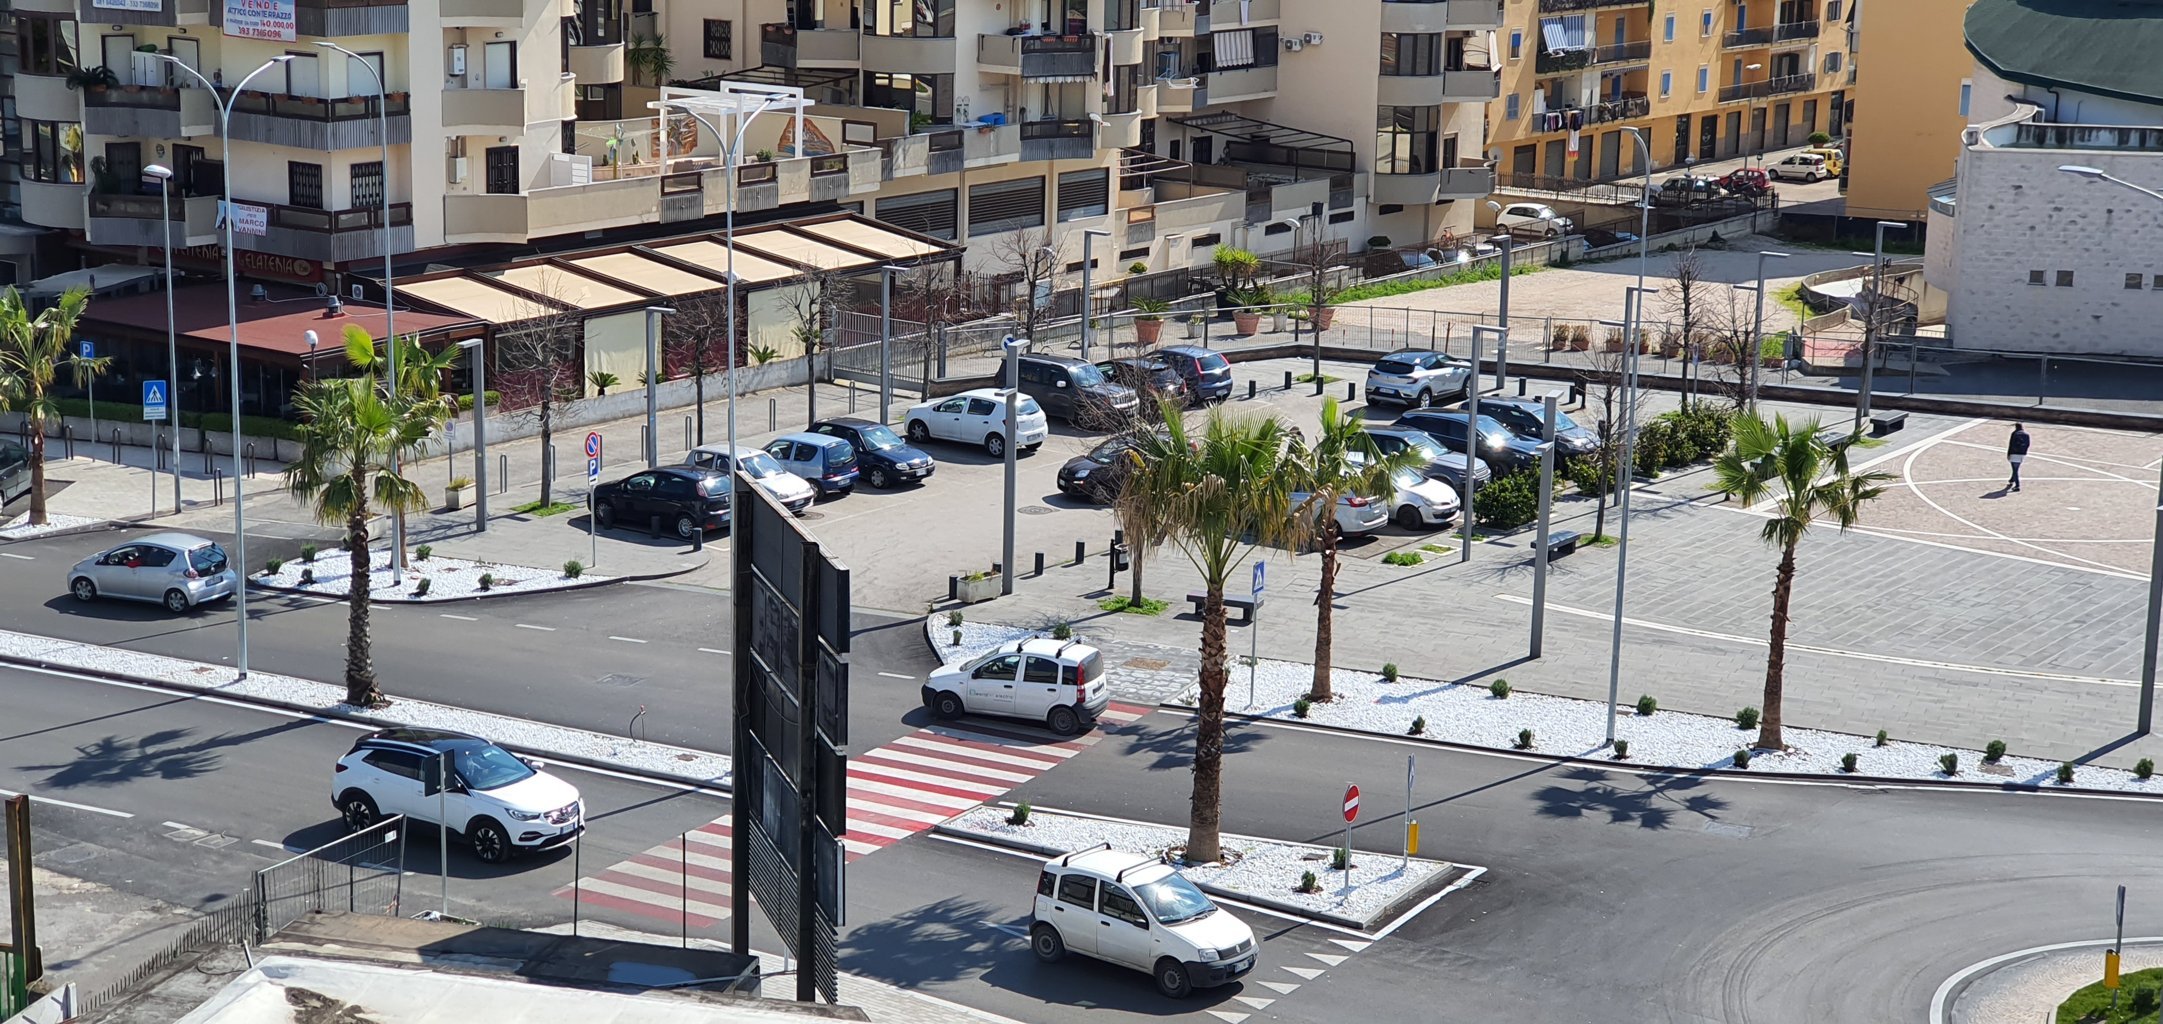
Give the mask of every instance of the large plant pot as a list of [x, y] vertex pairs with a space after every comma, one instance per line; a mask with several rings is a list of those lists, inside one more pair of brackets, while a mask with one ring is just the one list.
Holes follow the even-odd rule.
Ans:
[[1236, 332], [1244, 336], [1250, 336], [1258, 333], [1261, 316], [1257, 313], [1241, 312], [1234, 314], [1233, 319]]
[[1274, 331], [1280, 333], [1285, 332], [1287, 328], [1288, 314], [1284, 311], [1280, 310], [1272, 313], [1273, 327]]
[[1323, 306], [1315, 308], [1312, 312], [1312, 321], [1316, 330], [1328, 330], [1333, 324], [1336, 311], [1335, 307]]
[[1201, 321], [1189, 319], [1185, 324], [1186, 333], [1185, 336], [1189, 339], [1199, 339], [1202, 335], [1203, 325]]
[[451, 487], [445, 489], [445, 498], [444, 509], [448, 512], [455, 512], [461, 510], [463, 506], [463, 496], [464, 488]]
[[1000, 596], [1001, 580], [996, 574], [976, 579], [964, 577], [959, 580], [957, 586], [957, 597], [961, 602], [971, 604], [990, 601]]
[[1134, 324], [1137, 340], [1141, 344], [1146, 345], [1157, 344], [1161, 335], [1163, 324], [1161, 320], [1138, 320]]

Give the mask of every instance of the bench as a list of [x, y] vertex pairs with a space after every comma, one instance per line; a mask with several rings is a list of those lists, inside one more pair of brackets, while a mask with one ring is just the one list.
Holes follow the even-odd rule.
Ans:
[[1874, 413], [1869, 417], [1872, 429], [1872, 436], [1881, 437], [1903, 429], [1907, 416], [1907, 412]]
[[[1547, 556], [1550, 561], [1555, 558], [1569, 555], [1574, 552], [1581, 539], [1581, 535], [1578, 531], [1564, 530], [1550, 531], [1548, 544], [1549, 552]], [[1536, 539], [1531, 546], [1536, 552], [1541, 547]]]
[[[1226, 595], [1222, 600], [1227, 609], [1241, 612], [1236, 624], [1246, 625], [1253, 622], [1257, 602], [1251, 599]], [[1203, 614], [1208, 598], [1207, 594], [1202, 592], [1191, 592], [1186, 596], [1193, 607], [1194, 614], [1198, 616]]]

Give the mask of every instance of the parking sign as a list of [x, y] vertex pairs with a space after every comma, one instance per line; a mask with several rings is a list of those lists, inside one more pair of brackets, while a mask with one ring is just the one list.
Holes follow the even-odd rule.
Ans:
[[597, 483], [601, 469], [602, 438], [598, 432], [589, 432], [585, 441], [585, 451], [587, 455], [587, 471], [589, 487]]

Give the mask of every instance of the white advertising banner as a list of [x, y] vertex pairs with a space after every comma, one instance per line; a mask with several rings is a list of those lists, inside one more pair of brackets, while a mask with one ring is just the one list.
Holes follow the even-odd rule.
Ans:
[[242, 38], [290, 42], [297, 38], [295, 0], [224, 0], [224, 18], [223, 31], [225, 35]]
[[92, 5], [94, 9], [129, 11], [157, 13], [163, 11], [163, 0], [93, 0]]
[[230, 216], [235, 233], [239, 235], [267, 236], [268, 207], [227, 201], [220, 203], [222, 218]]

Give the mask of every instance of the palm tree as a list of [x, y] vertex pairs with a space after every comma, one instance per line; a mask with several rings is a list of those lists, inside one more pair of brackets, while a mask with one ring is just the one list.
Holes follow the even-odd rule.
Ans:
[[1853, 472], [1848, 462], [1849, 441], [1829, 442], [1819, 436], [1816, 418], [1792, 425], [1784, 415], [1769, 422], [1754, 412], [1735, 417], [1733, 446], [1715, 461], [1715, 489], [1738, 499], [1747, 507], [1770, 501], [1769, 516], [1760, 536], [1782, 552], [1774, 581], [1769, 646], [1757, 748], [1783, 749], [1781, 728], [1785, 649], [1799, 542], [1820, 520], [1831, 519], [1842, 532], [1857, 525], [1864, 504], [1882, 494], [1890, 474]]
[[[408, 401], [414, 412], [427, 418], [430, 431], [439, 428], [457, 414], [456, 397], [443, 394], [442, 384], [458, 360], [458, 348], [446, 345], [433, 352], [421, 344], [417, 336], [409, 335], [395, 341], [398, 353], [398, 395]], [[348, 324], [343, 335], [350, 364], [356, 369], [387, 376], [388, 345], [380, 345], [361, 327]], [[399, 452], [400, 463], [419, 460], [424, 454], [425, 433], [411, 450]], [[405, 537], [405, 508], [395, 510], [399, 528], [397, 536]], [[402, 568], [407, 564], [407, 552], [402, 549], [393, 554]]]
[[1295, 435], [1290, 457], [1300, 491], [1307, 493], [1316, 518], [1313, 531], [1321, 556], [1321, 577], [1318, 591], [1316, 649], [1310, 699], [1321, 703], [1332, 700], [1333, 601], [1342, 533], [1335, 512], [1338, 502], [1348, 496], [1372, 497], [1391, 493], [1390, 476], [1414, 466], [1417, 460], [1409, 449], [1384, 456], [1365, 429], [1362, 419], [1341, 411], [1337, 399], [1326, 399], [1321, 413], [1320, 430], [1311, 444]]
[[1186, 424], [1178, 408], [1166, 402], [1163, 431], [1138, 431], [1133, 469], [1114, 510], [1130, 539], [1170, 542], [1202, 573], [1207, 597], [1203, 609], [1197, 728], [1186, 857], [1195, 863], [1220, 860], [1220, 800], [1224, 730], [1224, 696], [1227, 683], [1225, 592], [1230, 579], [1258, 545], [1289, 546], [1303, 539], [1305, 515], [1291, 500], [1295, 480], [1285, 457], [1285, 432], [1276, 420], [1249, 420], [1212, 410], [1197, 433]]
[[401, 392], [394, 398], [385, 394], [375, 371], [374, 343], [363, 333], [346, 337], [348, 362], [365, 371], [357, 376], [317, 380], [303, 386], [295, 400], [301, 415], [299, 457], [284, 470], [287, 491], [310, 504], [319, 522], [343, 524], [350, 566], [349, 623], [345, 677], [348, 704], [369, 708], [384, 703], [372, 669], [369, 620], [370, 569], [369, 523], [376, 509], [399, 511], [418, 508], [423, 502], [421, 486], [391, 469], [392, 455], [416, 450], [442, 413], [442, 399]]
[[61, 366], [69, 367], [75, 387], [82, 387], [110, 366], [110, 357], [82, 358], [73, 347], [75, 331], [91, 295], [87, 288], [71, 289], [52, 307], [32, 317], [19, 292], [10, 286], [0, 297], [0, 411], [20, 411], [26, 414], [30, 433], [28, 459], [31, 478], [29, 524], [40, 525], [48, 522], [45, 488], [45, 423], [62, 415], [50, 392]]

